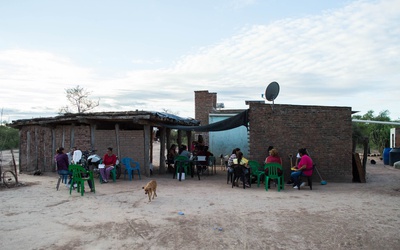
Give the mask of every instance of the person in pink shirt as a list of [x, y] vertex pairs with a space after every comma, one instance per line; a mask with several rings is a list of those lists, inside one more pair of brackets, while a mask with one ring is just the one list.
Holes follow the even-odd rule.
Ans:
[[113, 154], [112, 150], [114, 149], [110, 147], [106, 149], [108, 150], [107, 151], [105, 155], [104, 155], [102, 164], [106, 165], [103, 167], [105, 168], [100, 168], [100, 173], [103, 180], [103, 183], [107, 183], [110, 176], [110, 174], [111, 170], [115, 167], [117, 158], [115, 154]]
[[294, 187], [292, 188], [300, 188], [299, 177], [300, 176], [311, 176], [313, 172], [313, 164], [312, 160], [309, 156], [306, 149], [302, 148], [298, 150], [298, 152], [301, 158], [297, 166], [294, 166], [294, 170], [291, 174], [291, 176], [294, 182]]

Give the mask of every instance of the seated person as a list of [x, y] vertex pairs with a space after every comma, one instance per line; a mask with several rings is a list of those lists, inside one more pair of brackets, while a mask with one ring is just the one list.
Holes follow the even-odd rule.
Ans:
[[61, 175], [67, 175], [69, 176], [69, 180], [68, 184], [66, 184], [69, 188], [70, 182], [71, 184], [72, 172], [68, 170], [69, 164], [69, 163], [67, 154], [64, 153], [64, 149], [63, 147], [59, 147], [58, 149], [57, 147], [55, 158], [54, 158], [56, 162], [58, 174]]
[[103, 168], [99, 168], [100, 173], [103, 180], [103, 183], [107, 183], [110, 176], [110, 174], [111, 170], [115, 167], [117, 159], [116, 155], [112, 153], [113, 148], [109, 147], [106, 152], [106, 153], [103, 158], [103, 163], [104, 167]]
[[232, 153], [228, 159], [227, 166], [228, 173], [233, 173], [233, 164], [234, 166], [233, 160], [237, 158], [237, 153], [241, 151], [240, 150], [239, 148], [236, 148], [232, 150]]
[[174, 165], [174, 162], [177, 155], [178, 157], [178, 154], [176, 150], [176, 145], [174, 144], [172, 144], [169, 149], [168, 152], [167, 157], [168, 171], [171, 172], [173, 171], [174, 167], [171, 165]]
[[294, 183], [294, 187], [292, 188], [299, 188], [300, 186], [299, 180], [299, 176], [312, 176], [313, 164], [312, 160], [309, 156], [306, 149], [302, 148], [298, 150], [298, 152], [301, 158], [297, 166], [294, 166], [293, 172], [291, 174], [291, 178], [292, 176]]
[[189, 160], [191, 157], [191, 153], [187, 150], [187, 146], [185, 145], [181, 145], [179, 151], [179, 155], [184, 156], [186, 156]]
[[[206, 148], [202, 146], [196, 146], [196, 148], [194, 154], [196, 157], [196, 163], [197, 171], [200, 172], [204, 172], [207, 168], [208, 162], [208, 158], [207, 153], [204, 149]], [[204, 160], [200, 159], [203, 158]]]
[[[301, 158], [300, 154], [298, 153], [297, 152], [295, 166], [297, 166]], [[292, 177], [290, 177], [290, 178], [287, 183], [287, 184], [295, 186], [294, 181]], [[291, 167], [292, 168], [293, 166], [291, 166]], [[290, 170], [293, 171], [292, 169]], [[292, 164], [292, 162], [290, 163]], [[302, 183], [301, 185], [303, 185]]]
[[[269, 156], [265, 159], [265, 163], [277, 163], [281, 165], [282, 165], [282, 159], [279, 155], [278, 151], [274, 148], [272, 148], [269, 152]], [[281, 176], [282, 174], [282, 170], [278, 169], [278, 175]], [[265, 171], [265, 175], [268, 175], [268, 168], [266, 168]], [[268, 183], [268, 188], [270, 185], [270, 183]]]
[[[279, 155], [278, 151], [274, 148], [269, 151], [269, 156], [265, 159], [265, 163], [280, 163], [278, 164], [282, 165], [282, 159]], [[278, 169], [279, 175], [282, 175], [282, 171]], [[265, 172], [265, 174], [268, 174], [268, 169], [266, 169]]]
[[72, 154], [72, 159], [71, 163], [74, 164], [81, 164], [82, 155], [82, 151], [78, 149], [75, 148]]
[[249, 170], [248, 161], [244, 156], [243, 158], [243, 154], [240, 150], [237, 154], [237, 158], [232, 160], [234, 165], [238, 165], [243, 167], [243, 169], [245, 176], [246, 179], [245, 180], [241, 180], [245, 182], [246, 187], [249, 187]]

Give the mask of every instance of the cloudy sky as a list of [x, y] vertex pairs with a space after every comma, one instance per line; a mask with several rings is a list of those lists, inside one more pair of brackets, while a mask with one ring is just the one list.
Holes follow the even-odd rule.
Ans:
[[373, 109], [377, 115], [382, 110], [389, 110], [392, 120], [400, 119], [400, 0], [368, 0], [363, 1], [335, 0], [206, 0], [199, 1], [181, 0], [87, 0], [83, 1], [77, 0], [0, 1], [0, 107], [3, 121], [55, 116], [59, 108], [68, 104], [65, 91], [78, 85], [90, 91], [93, 99], [100, 98], [100, 105], [95, 111], [125, 111], [130, 110], [167, 111], [185, 117], [194, 117], [194, 90], [207, 90], [218, 93], [218, 100], [229, 109], [247, 108], [245, 100], [262, 100], [261, 96], [270, 82], [277, 81], [281, 88], [275, 104], [286, 104], [340, 106], [350, 107], [361, 114]]

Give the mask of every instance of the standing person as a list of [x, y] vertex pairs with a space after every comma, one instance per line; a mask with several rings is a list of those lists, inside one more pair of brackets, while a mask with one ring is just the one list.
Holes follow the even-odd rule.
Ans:
[[63, 147], [59, 147], [56, 152], [55, 159], [57, 166], [57, 170], [59, 175], [69, 175], [69, 181], [67, 185], [69, 188], [70, 182], [71, 184], [72, 172], [68, 170], [69, 163], [67, 154], [64, 153], [64, 149], [65, 150]]
[[100, 173], [104, 183], [107, 183], [110, 176], [110, 174], [111, 170], [115, 167], [117, 159], [116, 155], [114, 154], [113, 153], [113, 148], [109, 147], [108, 146], [106, 153], [103, 158], [103, 163], [104, 167], [99, 169], [100, 171]]
[[294, 171], [290, 174], [294, 181], [294, 187], [292, 188], [298, 188], [304, 185], [302, 183], [300, 186], [299, 180], [299, 176], [311, 176], [312, 174], [313, 164], [312, 160], [309, 156], [306, 149], [302, 148], [298, 150], [298, 152], [301, 158], [297, 166], [294, 166]]

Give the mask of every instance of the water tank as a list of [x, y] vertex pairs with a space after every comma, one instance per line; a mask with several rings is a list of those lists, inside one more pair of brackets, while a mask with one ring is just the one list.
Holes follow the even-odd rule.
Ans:
[[383, 159], [384, 165], [389, 165], [389, 157], [390, 151], [393, 149], [391, 148], [384, 148], [383, 152], [382, 156], [383, 154]]
[[400, 161], [400, 148], [394, 148], [390, 151], [389, 158], [389, 165], [392, 166], [393, 166], [395, 162]]

